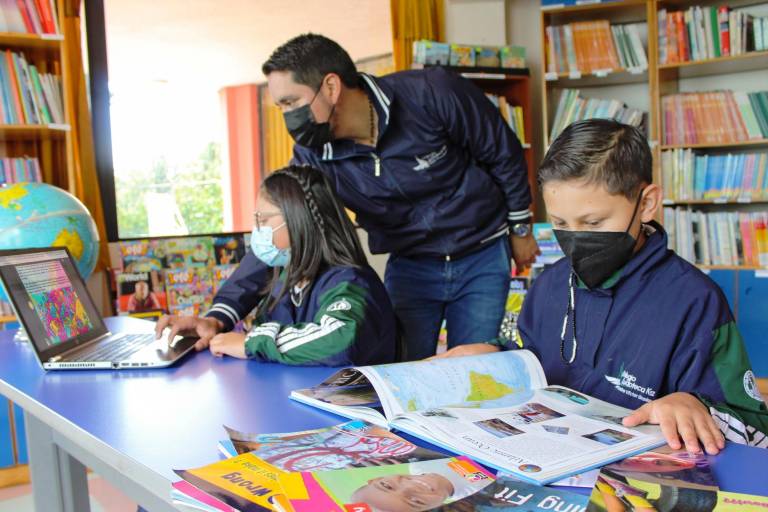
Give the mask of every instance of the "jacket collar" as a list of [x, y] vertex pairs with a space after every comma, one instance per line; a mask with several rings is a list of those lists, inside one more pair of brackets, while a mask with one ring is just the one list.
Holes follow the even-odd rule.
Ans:
[[[372, 104], [376, 110], [378, 119], [378, 139], [380, 139], [389, 126], [391, 105], [394, 98], [394, 89], [384, 82], [379, 79], [365, 73], [360, 73], [359, 83], [362, 88], [368, 95]], [[326, 143], [321, 149], [316, 150], [320, 155], [322, 160], [331, 160], [348, 156], [355, 153], [355, 149], [356, 144], [350, 140], [341, 139]]]

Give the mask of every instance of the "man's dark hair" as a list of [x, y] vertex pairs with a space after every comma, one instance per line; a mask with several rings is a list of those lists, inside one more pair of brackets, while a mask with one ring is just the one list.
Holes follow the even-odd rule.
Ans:
[[[333, 266], [367, 267], [367, 259], [362, 249], [355, 228], [327, 178], [318, 170], [308, 166], [290, 165], [271, 174], [263, 181], [262, 190], [271, 202], [280, 209], [289, 232], [291, 251], [284, 286], [270, 306], [274, 306], [285, 293], [304, 281], [312, 282], [322, 269]], [[278, 279], [273, 279], [273, 287]]]
[[293, 38], [276, 49], [262, 67], [262, 71], [266, 76], [275, 71], [288, 71], [292, 73], [293, 79], [296, 83], [306, 85], [314, 89], [318, 89], [327, 74], [332, 73], [338, 74], [345, 86], [352, 88], [358, 87], [358, 73], [355, 65], [348, 53], [336, 42], [322, 35], [307, 33]]
[[644, 134], [637, 128], [608, 119], [591, 119], [573, 123], [563, 130], [550, 147], [538, 170], [538, 181], [540, 186], [549, 181], [583, 179], [588, 183], [604, 185], [610, 194], [621, 194], [633, 200], [642, 185], [652, 183], [652, 158], [650, 148]]

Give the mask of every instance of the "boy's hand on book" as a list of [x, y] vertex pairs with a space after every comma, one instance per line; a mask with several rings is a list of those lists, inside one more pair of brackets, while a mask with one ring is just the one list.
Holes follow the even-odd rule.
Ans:
[[706, 406], [691, 393], [677, 392], [647, 403], [622, 420], [625, 427], [633, 427], [644, 423], [659, 424], [670, 448], [681, 449], [683, 443], [687, 451], [694, 453], [701, 453], [700, 442], [704, 447], [707, 453], [715, 455], [724, 447], [724, 437], [714, 422]]
[[474, 343], [472, 344], [460, 345], [444, 352], [444, 353], [427, 358], [429, 360], [441, 358], [458, 357], [481, 354], [499, 351], [499, 347], [486, 343]]
[[177, 315], [164, 315], [158, 321], [155, 328], [156, 339], [160, 339], [165, 329], [170, 326], [170, 332], [167, 338], [169, 343], [179, 334], [185, 336], [198, 336], [199, 338], [195, 345], [195, 349], [199, 351], [207, 348], [210, 341], [224, 326], [219, 320], [209, 317], [175, 316]]
[[210, 342], [210, 350], [213, 355], [217, 357], [221, 357], [225, 355], [242, 359], [246, 359], [245, 346], [245, 341], [246, 335], [243, 333], [228, 332], [219, 334], [213, 337]]

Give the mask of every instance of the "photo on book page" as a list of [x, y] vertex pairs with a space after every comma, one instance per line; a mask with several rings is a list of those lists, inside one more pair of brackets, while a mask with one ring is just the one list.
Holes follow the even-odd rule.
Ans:
[[606, 466], [601, 470], [591, 496], [588, 511], [647, 511], [668, 512], [680, 510], [703, 511], [713, 511], [717, 503], [717, 495], [718, 487], [711, 466], [713, 458], [705, 454], [693, 454], [683, 450], [673, 450], [667, 447], [643, 453]]
[[469, 459], [460, 457], [393, 465], [316, 472], [284, 473], [280, 475], [280, 484], [294, 512], [340, 512], [357, 511], [361, 512], [398, 511], [420, 512], [430, 510], [445, 504], [454, 502], [478, 492], [493, 481], [493, 475]]
[[444, 454], [418, 446], [381, 427], [359, 420], [355, 420], [342, 424], [320, 429], [286, 434], [253, 434], [240, 432], [225, 426], [232, 443], [239, 454], [248, 452], [285, 471], [312, 471], [396, 464], [445, 458]]

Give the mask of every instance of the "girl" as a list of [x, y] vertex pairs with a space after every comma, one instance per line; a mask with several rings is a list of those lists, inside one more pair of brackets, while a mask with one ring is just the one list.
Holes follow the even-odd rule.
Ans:
[[[396, 346], [396, 321], [390, 301], [380, 279], [368, 265], [353, 226], [327, 180], [320, 172], [310, 167], [290, 166], [273, 173], [264, 180], [256, 205], [255, 226], [251, 240], [251, 250], [214, 298], [214, 304], [205, 317], [164, 317], [158, 323], [157, 332], [171, 324], [170, 340], [178, 331], [201, 336], [196, 348], [203, 349], [210, 341], [210, 351], [217, 356], [229, 356], [298, 365], [364, 365], [394, 362]], [[227, 332], [255, 306], [258, 306], [255, 326], [247, 333]], [[253, 272], [259, 265], [263, 272]]]

